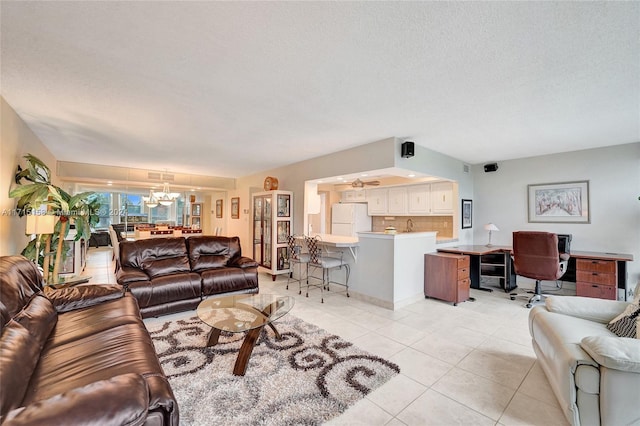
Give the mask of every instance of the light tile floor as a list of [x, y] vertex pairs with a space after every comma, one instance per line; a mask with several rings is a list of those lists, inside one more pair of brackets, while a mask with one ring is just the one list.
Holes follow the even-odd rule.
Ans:
[[[567, 425], [566, 421], [531, 347], [527, 320], [529, 309], [524, 308], [525, 298], [513, 301], [500, 289], [491, 293], [471, 290], [476, 302], [465, 302], [456, 307], [440, 301], [425, 299], [393, 312], [346, 296], [340, 292], [325, 292], [324, 303], [320, 304], [319, 289], [311, 290], [309, 297], [299, 296], [296, 284], [286, 291], [286, 277], [282, 274], [274, 283], [269, 275], [259, 274], [260, 292], [291, 295], [297, 299], [292, 314], [352, 342], [363, 349], [392, 361], [400, 366], [401, 373], [357, 403], [340, 416], [331, 421], [330, 425], [543, 425]], [[85, 274], [92, 276], [91, 283], [116, 283], [110, 248], [91, 248], [89, 252]], [[169, 316], [145, 321], [166, 321]]]

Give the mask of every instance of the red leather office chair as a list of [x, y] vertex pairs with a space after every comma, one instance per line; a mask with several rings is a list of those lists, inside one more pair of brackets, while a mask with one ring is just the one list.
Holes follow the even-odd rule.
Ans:
[[[558, 280], [566, 272], [569, 256], [567, 253], [559, 253], [558, 244], [558, 237], [555, 233], [532, 231], [518, 231], [513, 233], [513, 256], [515, 272], [518, 275], [536, 280], [534, 294], [529, 300], [526, 306], [529, 308], [536, 302], [543, 301], [546, 296], [542, 294], [540, 281], [545, 280]], [[512, 294], [512, 301], [515, 297]]]

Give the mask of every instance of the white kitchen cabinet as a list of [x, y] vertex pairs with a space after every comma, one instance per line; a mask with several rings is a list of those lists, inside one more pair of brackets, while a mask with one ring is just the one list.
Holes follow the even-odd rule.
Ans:
[[387, 213], [387, 189], [371, 189], [366, 191], [366, 197], [368, 205], [368, 214], [373, 216], [374, 215], [383, 215]]
[[431, 213], [431, 186], [427, 184], [425, 185], [421, 185], [411, 186], [407, 188], [407, 202], [408, 200], [407, 212], [412, 215], [425, 215]]
[[407, 187], [395, 187], [393, 188], [389, 188], [387, 194], [387, 213], [397, 215], [403, 215], [407, 213]]
[[453, 202], [453, 184], [450, 182], [438, 182], [431, 184], [431, 214], [453, 214], [454, 207]]
[[365, 202], [367, 201], [365, 190], [355, 191], [357, 190], [346, 191], [342, 192], [341, 199], [342, 203]]

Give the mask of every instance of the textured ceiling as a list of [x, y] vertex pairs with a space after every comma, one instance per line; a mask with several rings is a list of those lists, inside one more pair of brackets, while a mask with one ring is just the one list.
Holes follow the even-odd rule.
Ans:
[[1, 94], [59, 160], [237, 177], [394, 136], [409, 139], [472, 164], [640, 141], [640, 2], [58, 2], [1, 1]]

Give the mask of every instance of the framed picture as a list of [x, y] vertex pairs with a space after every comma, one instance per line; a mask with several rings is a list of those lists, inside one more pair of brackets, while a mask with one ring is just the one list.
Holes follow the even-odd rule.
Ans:
[[576, 181], [572, 182], [568, 182], [541, 184], [534, 184], [528, 185], [528, 222], [533, 223], [590, 223], [589, 206], [589, 181]]
[[233, 197], [235, 198], [231, 198], [231, 218], [234, 219], [239, 219], [239, 206], [240, 198], [238, 197]]
[[462, 229], [472, 228], [472, 200], [466, 199], [462, 199], [461, 214], [461, 223]]
[[287, 238], [290, 234], [290, 221], [277, 221], [277, 243], [279, 244], [288, 242], [288, 238]]
[[218, 199], [217, 201], [216, 199], [216, 218], [222, 218], [223, 216], [223, 201], [222, 199]]
[[290, 194], [278, 194], [277, 197], [277, 217], [290, 217]]

